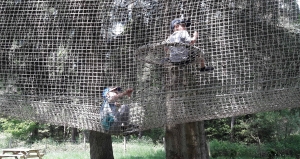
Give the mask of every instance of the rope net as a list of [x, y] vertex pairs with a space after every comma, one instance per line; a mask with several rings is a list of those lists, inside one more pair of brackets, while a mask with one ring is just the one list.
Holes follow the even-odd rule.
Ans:
[[[157, 0], [88, 0], [84, 1], [76, 0], [6, 0], [0, 2], [0, 105], [0, 114], [13, 117], [104, 132], [114, 134], [129, 131], [123, 122], [115, 118], [114, 123], [120, 122], [119, 129], [105, 130], [100, 124], [100, 107], [103, 102], [102, 93], [106, 87], [117, 86], [134, 89], [131, 98], [125, 98], [120, 102], [129, 107], [129, 120], [126, 126], [130, 125], [139, 130], [143, 130], [175, 124], [233, 116], [300, 106], [299, 74], [300, 70], [300, 46], [299, 7], [296, 0], [204, 0], [200, 1], [174, 0], [161, 1]], [[178, 43], [169, 43], [165, 40], [171, 35], [170, 22], [176, 18], [190, 19], [191, 25], [185, 28], [191, 37], [196, 30], [199, 34], [194, 46]], [[205, 60], [205, 66], [211, 66], [215, 69], [207, 73], [199, 71], [201, 65], [195, 61], [177, 65], [166, 59], [170, 56], [168, 50], [172, 47], [185, 47], [189, 52], [194, 54], [191, 61]]]

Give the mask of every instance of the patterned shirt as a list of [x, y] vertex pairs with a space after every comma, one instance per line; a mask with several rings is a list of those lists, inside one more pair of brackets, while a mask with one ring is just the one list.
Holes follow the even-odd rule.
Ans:
[[103, 112], [104, 114], [107, 113], [113, 116], [115, 116], [115, 115], [117, 112], [117, 108], [115, 104], [116, 101], [112, 98], [118, 94], [114, 92], [108, 92], [105, 98], [105, 104], [104, 102]]
[[[170, 46], [169, 45], [168, 50], [170, 54], [170, 56], [169, 58], [171, 62], [180, 62], [186, 60], [187, 60], [189, 54], [189, 50], [184, 46]], [[181, 43], [190, 44], [192, 40], [192, 39], [186, 30], [182, 30], [180, 31], [176, 31], [167, 39], [167, 43]]]

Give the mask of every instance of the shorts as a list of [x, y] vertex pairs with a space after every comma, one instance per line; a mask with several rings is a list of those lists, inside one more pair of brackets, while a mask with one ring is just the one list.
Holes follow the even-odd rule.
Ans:
[[181, 66], [188, 65], [190, 63], [194, 62], [195, 60], [196, 55], [195, 54], [193, 51], [187, 58], [188, 59], [178, 62], [171, 62], [170, 60], [170, 63], [176, 66]]

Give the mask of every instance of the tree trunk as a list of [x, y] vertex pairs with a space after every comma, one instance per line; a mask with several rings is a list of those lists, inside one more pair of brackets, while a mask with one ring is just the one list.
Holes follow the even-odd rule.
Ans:
[[235, 117], [233, 117], [235, 116], [231, 117], [231, 131], [230, 138], [233, 143], [234, 139], [234, 129]]
[[201, 159], [209, 159], [209, 149], [206, 138], [204, 123], [204, 121], [200, 121], [198, 122], [200, 137], [200, 146], [199, 144], [201, 155]]
[[174, 126], [167, 126], [166, 129], [166, 137], [165, 135], [166, 143], [166, 158], [169, 159], [208, 159], [208, 152], [205, 135], [204, 130], [204, 123], [205, 122], [202, 121], [198, 122], [194, 122], [182, 124], [178, 124]]
[[72, 128], [71, 132], [72, 130], [71, 135], [71, 137], [72, 143], [76, 143], [76, 137], [77, 139], [79, 135], [78, 130], [77, 128]]
[[90, 131], [89, 141], [90, 143], [90, 158], [93, 159], [114, 159], [112, 145], [112, 140], [111, 135], [110, 135], [95, 131]]
[[[173, 125], [172, 122], [177, 121], [176, 117], [180, 116], [184, 117], [185, 114], [182, 114], [182, 112], [188, 112], [184, 109], [187, 108], [183, 105], [194, 104], [193, 101], [189, 101], [189, 97], [194, 96], [196, 92], [191, 91], [182, 93], [177, 90], [184, 90], [187, 88], [192, 88], [195, 84], [196, 78], [191, 70], [196, 68], [193, 66], [186, 66], [182, 68], [176, 66], [172, 66], [167, 68], [167, 81], [166, 85], [169, 92], [166, 97], [167, 116], [169, 125], [166, 128], [166, 133], [165, 137], [166, 145], [166, 159], [209, 159], [208, 150], [204, 130], [204, 121], [197, 122], [193, 122]], [[181, 101], [182, 105], [178, 104]]]
[[54, 125], [50, 125], [49, 128], [49, 134], [51, 138], [54, 138], [55, 136], [55, 126]]
[[83, 137], [88, 141], [89, 140], [90, 130], [83, 130], [82, 133]]
[[39, 123], [36, 123], [36, 125], [34, 129], [32, 130], [30, 138], [31, 141], [38, 139], [39, 132], [38, 134], [39, 127]]

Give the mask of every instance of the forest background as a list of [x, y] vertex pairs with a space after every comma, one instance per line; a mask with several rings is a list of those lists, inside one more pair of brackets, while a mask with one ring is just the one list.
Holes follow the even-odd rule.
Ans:
[[[268, 158], [283, 157], [300, 158], [300, 153], [299, 112], [299, 108], [281, 110], [213, 120], [209, 120], [205, 121], [205, 131], [210, 151], [211, 158], [224, 157], [232, 158], [241, 156], [251, 158]], [[12, 147], [15, 142], [31, 145], [41, 142], [51, 140], [58, 144], [70, 142], [75, 144], [84, 141], [88, 142], [89, 131], [63, 126], [58, 126], [28, 121], [21, 121], [10, 118], [0, 118], [0, 133], [7, 136], [7, 142], [0, 142], [0, 148]], [[24, 69], [26, 72], [16, 72], [24, 75], [32, 74], [30, 70], [43, 70], [41, 74], [36, 74], [36, 79], [40, 86], [46, 87], [43, 83], [47, 79], [52, 79], [53, 75], [57, 72], [61, 73], [70, 66], [76, 66], [80, 67], [80, 62], [68, 63], [70, 65], [65, 67], [69, 50], [60, 43], [55, 41], [57, 33], [63, 33], [74, 23], [67, 23], [57, 30], [56, 26], [52, 22], [65, 22], [69, 20], [64, 17], [57, 16], [57, 10], [53, 7], [49, 6], [43, 14], [39, 15], [40, 19], [46, 19], [45, 25], [48, 32], [43, 32], [41, 36], [46, 38], [49, 44], [53, 38], [53, 43], [52, 50], [59, 50], [54, 53], [49, 51], [47, 56], [51, 57], [55, 55], [60, 55], [58, 62], [50, 61], [53, 65], [48, 68], [52, 72], [48, 74], [44, 69], [46, 65], [44, 60], [37, 64], [35, 60], [24, 61], [28, 66], [32, 66], [32, 69]], [[18, 35], [30, 39], [29, 35], [33, 37], [38, 36], [38, 32], [27, 33], [31, 25], [26, 26], [22, 32], [17, 28], [8, 29], [8, 25], [2, 25], [9, 31], [3, 35], [3, 46], [7, 46], [7, 56], [3, 53], [2, 68], [4, 74], [10, 68], [20, 68], [14, 70], [22, 70], [24, 66], [22, 60], [28, 52], [39, 53], [40, 49], [44, 47], [51, 50], [48, 46], [36, 46], [32, 43], [22, 46], [27, 41], [9, 39]], [[276, 20], [277, 23], [270, 25], [265, 21], [261, 22], [260, 13], [253, 16], [243, 16], [254, 11], [247, 8], [229, 8], [237, 19], [242, 19], [240, 29], [246, 32], [249, 31], [246, 35], [256, 33], [266, 34], [270, 30], [265, 30], [259, 26], [268, 26], [267, 29], [274, 29], [275, 33], [286, 37], [286, 43], [280, 43], [278, 50], [283, 50], [287, 52], [280, 52], [280, 55], [285, 55], [285, 58], [278, 58], [278, 60], [291, 60], [291, 66], [295, 60], [295, 68], [297, 60], [291, 58], [297, 57], [292, 50], [294, 47], [287, 49], [294, 42], [298, 42], [290, 36], [286, 36], [288, 31], [281, 28], [272, 28], [279, 25], [280, 20]], [[94, 35], [85, 32], [85, 28], [94, 28], [81, 21], [85, 16], [79, 16], [76, 25], [77, 31], [69, 30], [68, 34], [63, 38], [66, 45], [72, 46], [70, 50], [80, 51], [78, 58], [85, 57], [79, 61], [84, 61], [86, 57], [94, 57], [94, 53], [87, 51], [99, 46], [90, 46], [90, 41], [80, 39], [90, 37], [93, 39]], [[163, 139], [165, 132], [163, 128], [156, 128], [129, 136], [129, 141], [150, 140], [155, 145], [163, 145]], [[290, 6], [285, 8], [287, 10], [278, 10], [278, 13], [288, 13], [288, 17], [282, 18], [290, 21], [288, 24], [292, 24], [291, 19], [297, 19], [297, 25], [293, 24], [295, 27], [299, 27], [299, 5], [296, 10], [293, 1], [281, 1], [292, 5], [279, 5], [280, 7], [270, 7], [272, 3], [261, 3], [263, 10], [270, 8], [271, 13], [275, 12], [283, 6]], [[149, 37], [134, 31], [140, 30], [143, 26], [135, 24], [143, 24], [138, 21], [138, 18], [126, 27], [136, 26], [124, 31], [124, 35], [134, 35], [130, 38], [139, 37], [143, 37], [142, 42], [137, 44], [149, 43]], [[31, 17], [32, 10], [28, 10], [23, 19], [16, 16], [12, 16], [8, 18], [2, 18], [4, 22], [11, 22], [10, 24], [21, 21], [25, 23], [26, 18]], [[18, 15], [25, 5], [21, 6], [16, 5], [7, 10], [6, 15]], [[98, 15], [98, 10], [91, 11], [88, 5], [83, 5], [81, 15]], [[270, 33], [262, 39], [266, 39], [274, 44], [281, 41]], [[92, 70], [93, 63], [87, 67], [90, 69], [82, 67], [82, 72], [76, 72], [74, 76], [84, 74], [86, 70]], [[11, 67], [7, 61], [7, 57], [14, 57], [15, 62]], [[271, 72], [264, 76], [269, 78], [279, 75], [275, 72], [271, 77]], [[35, 87], [37, 92], [48, 90], [42, 87]], [[255, 37], [243, 41], [259, 42]], [[269, 49], [259, 48], [255, 51], [269, 52]], [[113, 136], [114, 141], [123, 139], [122, 136]], [[289, 74], [287, 78], [292, 77], [295, 79], [297, 72]], [[209, 9], [219, 11], [218, 4]], [[21, 88], [25, 90], [32, 87], [26, 86], [21, 83]], [[266, 42], [259, 45], [265, 47], [278, 45], [268, 45]], [[118, 66], [119, 62], [112, 60], [113, 66]], [[32, 24], [40, 20], [38, 19], [30, 21], [27, 24]], [[105, 59], [107, 54], [101, 54], [100, 59]], [[214, 32], [206, 37], [215, 37]], [[122, 15], [120, 11], [113, 15]], [[281, 2], [274, 0], [274, 4]], [[117, 53], [118, 49], [111, 49]], [[258, 26], [263, 31], [258, 31]], [[268, 2], [262, 0], [256, 2]], [[111, 15], [113, 12], [105, 12]], [[208, 39], [207, 44], [212, 43]], [[266, 60], [264, 64], [270, 64]], [[146, 12], [147, 17], [151, 14]], [[112, 17], [111, 20], [119, 18]], [[73, 80], [71, 75], [69, 81]], [[55, 17], [59, 21], [54, 21]], [[285, 65], [286, 69], [290, 65]], [[59, 86], [53, 88], [60, 89]], [[245, 50], [250, 49], [247, 46]], [[126, 11], [126, 9], [119, 9]], [[130, 41], [134, 43], [137, 41]], [[276, 55], [275, 54], [266, 59]], [[74, 59], [67, 59], [71, 61]]]
[[[220, 119], [210, 120], [205, 121], [205, 130], [211, 158], [226, 157], [238, 157], [265, 158], [283, 157], [300, 158], [300, 150], [299, 146], [300, 140], [300, 108], [294, 108], [292, 109], [287, 109], [274, 111]], [[45, 124], [28, 121], [22, 121], [10, 118], [0, 118], [0, 133], [10, 137], [8, 141], [0, 143], [0, 148], [4, 148], [11, 147], [13, 140], [23, 141], [24, 143], [31, 144], [38, 143], [42, 141], [49, 140], [54, 141], [59, 144], [67, 142], [76, 143], [88, 142], [89, 132], [88, 130], [82, 130], [75, 128]], [[138, 132], [127, 137], [128, 140], [144, 140], [151, 141], [153, 145], [163, 145], [163, 140], [165, 133], [163, 128], [157, 128], [146, 131]], [[122, 136], [113, 136], [114, 141], [119, 142], [123, 140]]]

